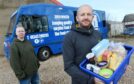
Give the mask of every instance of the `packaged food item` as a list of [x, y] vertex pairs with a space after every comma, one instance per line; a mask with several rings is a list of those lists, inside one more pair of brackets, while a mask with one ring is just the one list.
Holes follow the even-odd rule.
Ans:
[[96, 57], [96, 61], [97, 63], [103, 61], [102, 59], [102, 55]]
[[119, 56], [121, 56], [123, 59], [126, 55], [126, 49], [124, 48], [124, 44], [120, 42], [118, 43], [110, 42], [109, 49], [110, 50], [115, 53]]
[[95, 64], [95, 57], [94, 53], [88, 53], [86, 56], [86, 57], [89, 61], [90, 64]]
[[98, 74], [100, 70], [100, 68], [92, 64], [87, 64], [86, 67], [87, 69], [93, 72]]
[[122, 61], [124, 59], [121, 57], [116, 55], [118, 54], [114, 53], [113, 53], [110, 58], [109, 64], [109, 68], [113, 70], [116, 70]]
[[102, 61], [98, 63], [97, 62], [97, 66], [101, 68], [107, 68], [108, 66], [108, 62], [106, 61]]
[[100, 70], [99, 75], [100, 75], [106, 78], [110, 78], [113, 73], [114, 72], [110, 69], [104, 68]]
[[108, 48], [109, 44], [109, 40], [108, 39], [104, 39], [101, 41], [95, 46], [91, 49], [92, 53], [94, 53], [97, 58], [99, 56], [102, 55], [103, 52]]
[[109, 61], [109, 59], [112, 54], [112, 52], [111, 51], [107, 49], [107, 51], [106, 49], [102, 55], [102, 60], [105, 61]]

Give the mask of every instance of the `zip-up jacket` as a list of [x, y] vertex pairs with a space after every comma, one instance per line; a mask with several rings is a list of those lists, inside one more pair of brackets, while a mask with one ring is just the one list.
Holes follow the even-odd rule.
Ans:
[[31, 43], [26, 40], [22, 41], [21, 41], [17, 39], [15, 39], [12, 44], [11, 47], [11, 51], [10, 64], [12, 68], [15, 73], [15, 74], [19, 80], [22, 79], [26, 78], [30, 76], [31, 76], [38, 71], [39, 65], [40, 65], [38, 60], [34, 52], [33, 45], [32, 47]]
[[64, 65], [64, 69], [72, 78], [72, 84], [94, 84], [93, 77], [92, 77], [89, 75], [88, 75], [82, 71], [80, 70], [79, 65], [85, 58], [87, 53], [91, 52], [91, 48], [92, 48], [101, 40], [101, 36], [99, 32], [98, 31], [93, 29], [93, 27], [92, 25], [89, 29], [79, 28], [77, 28], [73, 27], [70, 31], [70, 32], [65, 35], [63, 45], [63, 55]]

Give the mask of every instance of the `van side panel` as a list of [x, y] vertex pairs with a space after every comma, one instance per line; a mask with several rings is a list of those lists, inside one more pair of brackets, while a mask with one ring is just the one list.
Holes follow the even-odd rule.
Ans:
[[62, 42], [65, 34], [68, 33], [71, 28], [72, 23], [74, 23], [74, 19], [73, 12], [72, 13], [71, 9], [62, 7], [57, 7], [57, 9], [56, 7], [54, 11], [52, 7], [51, 11], [52, 10], [50, 14], [48, 16], [49, 20], [48, 18], [49, 27], [50, 31], [49, 32], [50, 37], [49, 42], [50, 43], [49, 46], [53, 54], [60, 53], [61, 51]]

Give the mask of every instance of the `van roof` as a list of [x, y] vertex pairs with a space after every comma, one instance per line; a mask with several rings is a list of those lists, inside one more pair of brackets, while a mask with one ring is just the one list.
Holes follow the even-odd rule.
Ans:
[[[45, 14], [50, 15], [51, 12], [52, 14], [56, 12], [53, 11], [62, 10], [67, 10], [76, 11], [77, 9], [77, 7], [63, 6], [61, 6], [53, 4], [38, 3], [33, 3], [35, 4], [28, 4], [20, 6], [11, 16], [10, 18], [12, 18], [15, 14], [19, 13], [19, 15], [26, 15], [24, 14], [29, 15], [34, 15], [32, 14], [37, 15], [47, 15]], [[95, 10], [95, 12], [98, 12], [100, 14], [105, 14], [105, 11], [99, 10]], [[54, 9], [56, 10], [53, 10]]]
[[62, 6], [51, 4], [37, 3], [33, 4], [24, 5], [20, 6], [12, 15], [11, 17], [15, 15], [17, 13], [21, 14], [34, 15], [32, 14], [39, 15], [46, 14], [50, 14], [50, 13], [53, 9], [62, 10], [62, 9], [67, 10], [71, 9], [71, 10], [75, 11], [78, 9], [76, 7]]

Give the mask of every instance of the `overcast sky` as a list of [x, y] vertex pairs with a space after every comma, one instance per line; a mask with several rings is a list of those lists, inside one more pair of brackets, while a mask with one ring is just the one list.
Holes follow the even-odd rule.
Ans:
[[109, 21], [109, 19], [111, 20], [122, 21], [124, 16], [125, 15], [130, 13], [134, 13], [134, 0], [59, 0], [63, 5], [68, 6], [78, 7], [83, 4], [88, 4], [92, 6], [94, 8], [92, 9], [102, 10], [106, 11], [107, 18]]

